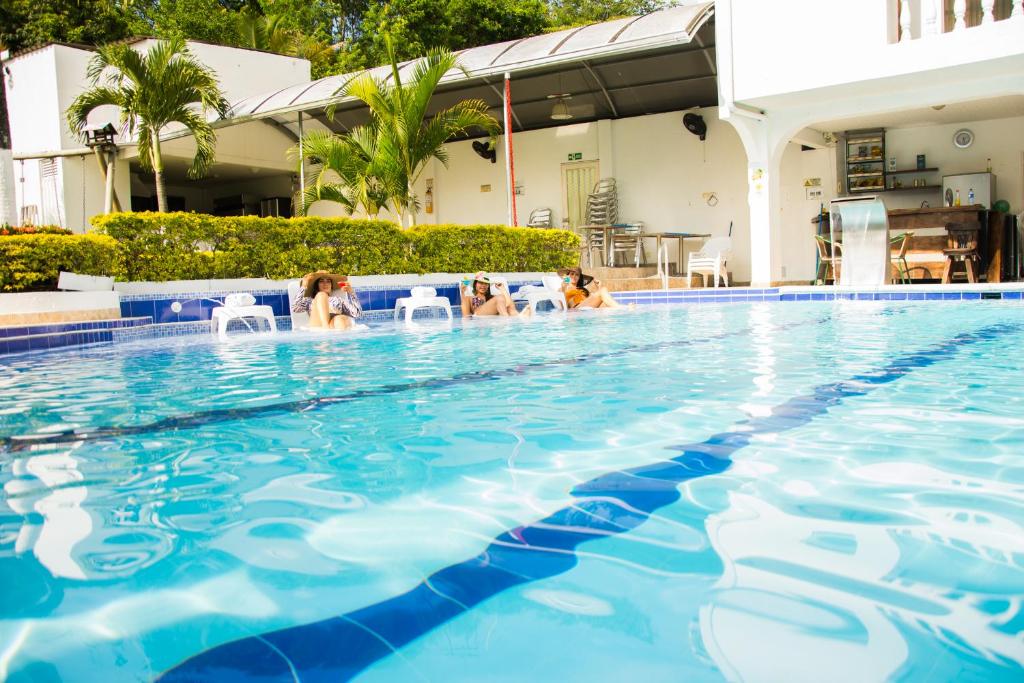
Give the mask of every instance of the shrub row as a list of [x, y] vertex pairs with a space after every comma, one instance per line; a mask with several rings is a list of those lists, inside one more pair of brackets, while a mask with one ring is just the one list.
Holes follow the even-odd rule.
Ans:
[[[4, 292], [51, 288], [60, 269], [89, 274], [105, 274], [132, 281], [152, 281], [260, 277], [287, 280], [318, 268], [358, 275], [440, 272], [463, 273], [482, 270], [502, 272], [549, 271], [576, 263], [580, 239], [573, 233], [561, 230], [544, 230], [488, 225], [443, 225], [421, 226], [404, 231], [392, 222], [343, 218], [294, 218], [220, 217], [191, 213], [117, 213], [94, 217], [95, 235], [66, 237], [51, 235], [11, 237], [0, 240], [0, 247], [11, 240], [22, 241], [19, 251], [0, 252], [0, 285]], [[52, 240], [69, 241], [61, 253]]]
[[56, 289], [60, 270], [92, 275], [112, 275], [123, 280], [124, 272], [117, 241], [108, 236], [97, 235], [26, 234], [3, 237], [0, 241], [0, 292], [13, 292]]

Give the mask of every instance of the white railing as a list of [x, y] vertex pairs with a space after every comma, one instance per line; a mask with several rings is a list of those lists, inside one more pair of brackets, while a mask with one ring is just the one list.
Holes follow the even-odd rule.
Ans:
[[963, 31], [1005, 20], [1024, 21], [1024, 0], [897, 0], [898, 40], [904, 42], [939, 34]]

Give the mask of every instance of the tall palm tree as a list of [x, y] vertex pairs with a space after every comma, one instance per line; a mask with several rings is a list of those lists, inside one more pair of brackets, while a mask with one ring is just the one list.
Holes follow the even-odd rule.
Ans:
[[428, 108], [432, 97], [442, 77], [451, 70], [459, 67], [457, 56], [448, 50], [434, 49], [415, 63], [408, 81], [403, 82], [390, 35], [385, 38], [391, 66], [391, 81], [387, 82], [366, 72], [343, 85], [334, 95], [341, 97], [352, 96], [367, 104], [372, 122], [368, 125], [376, 136], [373, 152], [380, 157], [376, 167], [395, 174], [384, 183], [391, 191], [390, 202], [404, 224], [411, 214], [413, 224], [418, 203], [413, 187], [429, 161], [434, 157], [447, 166], [449, 157], [443, 145], [451, 139], [475, 129], [481, 129], [494, 137], [500, 129], [498, 121], [488, 113], [488, 105], [481, 99], [464, 100], [429, 117]]
[[284, 15], [270, 14], [265, 15], [246, 7], [238, 13], [236, 20], [242, 46], [282, 54], [290, 54], [296, 36], [284, 26]]
[[[154, 172], [159, 211], [165, 212], [167, 207], [159, 133], [170, 122], [182, 123], [194, 136], [197, 150], [187, 175], [193, 178], [202, 177], [215, 159], [216, 136], [206, 117], [208, 111], [213, 110], [223, 117], [227, 114], [228, 104], [220, 89], [214, 72], [198, 61], [181, 38], [173, 38], [165, 41], [159, 41], [144, 55], [123, 44], [100, 46], [89, 64], [87, 75], [93, 87], [78, 96], [67, 110], [67, 121], [72, 130], [81, 135], [86, 125], [89, 114], [98, 106], [111, 105], [119, 107], [122, 127], [137, 138], [140, 164]], [[100, 85], [100, 79], [105, 75], [106, 85]]]
[[[345, 207], [350, 215], [361, 208], [368, 216], [375, 218], [397, 188], [388, 185], [397, 175], [386, 166], [388, 160], [378, 152], [376, 145], [379, 135], [372, 125], [359, 126], [344, 137], [327, 132], [315, 131], [302, 136], [302, 161], [312, 164], [315, 170], [303, 194], [298, 197], [296, 202], [300, 213], [305, 214], [309, 206], [316, 201], [323, 200], [336, 202]], [[297, 156], [298, 145], [291, 150], [292, 156]]]

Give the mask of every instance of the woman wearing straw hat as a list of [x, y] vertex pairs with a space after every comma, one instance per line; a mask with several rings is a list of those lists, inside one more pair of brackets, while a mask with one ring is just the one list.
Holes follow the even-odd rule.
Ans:
[[[505, 285], [500, 282], [493, 283], [483, 271], [479, 271], [472, 278], [462, 293], [461, 304], [463, 317], [478, 316], [515, 316], [519, 313]], [[492, 283], [500, 292], [494, 296], [491, 292]]]
[[[306, 312], [310, 317], [309, 327], [342, 331], [355, 328], [355, 319], [362, 315], [362, 309], [346, 276], [338, 275], [322, 271], [315, 271], [304, 276], [301, 283], [303, 290], [293, 305], [293, 312], [299, 313]], [[340, 290], [334, 295], [334, 290]]]
[[611, 295], [605, 287], [597, 280], [590, 276], [583, 274], [579, 267], [557, 270], [559, 275], [563, 277], [563, 291], [565, 295], [567, 304], [570, 309], [583, 308], [612, 308], [621, 306]]

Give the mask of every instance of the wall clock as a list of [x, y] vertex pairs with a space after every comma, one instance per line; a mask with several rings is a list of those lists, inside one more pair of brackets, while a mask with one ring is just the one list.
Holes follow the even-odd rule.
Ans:
[[956, 147], [962, 149], [968, 148], [974, 142], [974, 134], [969, 129], [963, 128], [965, 129], [960, 129], [955, 132], [953, 138], [953, 142]]

